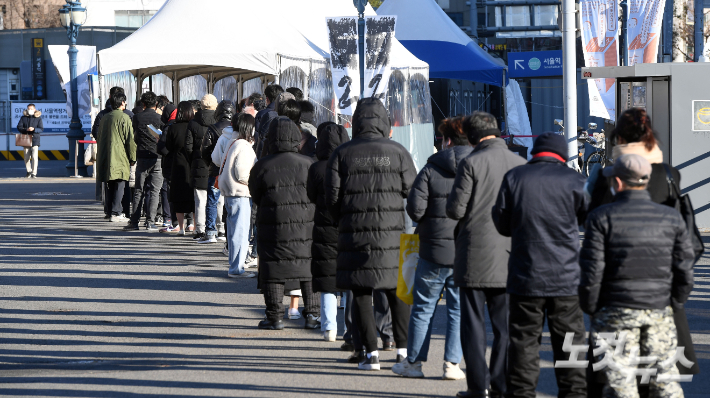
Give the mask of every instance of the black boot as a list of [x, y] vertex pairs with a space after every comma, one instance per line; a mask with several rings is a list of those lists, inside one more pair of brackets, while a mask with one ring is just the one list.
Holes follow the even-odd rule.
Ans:
[[263, 319], [258, 325], [259, 330], [260, 329], [273, 330], [283, 330], [284, 326], [283, 321], [279, 319], [275, 321], [267, 319]]

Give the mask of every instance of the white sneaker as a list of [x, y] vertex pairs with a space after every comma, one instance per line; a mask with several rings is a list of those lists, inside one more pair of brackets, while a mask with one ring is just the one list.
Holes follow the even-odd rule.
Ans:
[[445, 361], [443, 367], [444, 372], [443, 377], [444, 380], [459, 380], [465, 378], [465, 373], [460, 369], [460, 365]]
[[229, 251], [227, 246], [225, 244], [225, 246], [222, 251], [223, 255], [227, 256], [228, 258], [229, 256]]
[[245, 268], [257, 268], [258, 266], [258, 262], [256, 257], [252, 257], [248, 255], [245, 262]]
[[288, 318], [292, 320], [300, 319], [301, 318], [301, 314], [297, 308], [292, 308], [294, 309], [289, 309], [288, 314]]
[[402, 376], [412, 378], [423, 378], [422, 365], [421, 360], [414, 363], [409, 363], [409, 361], [405, 359], [403, 362], [397, 363], [393, 366], [391, 370], [395, 373]]
[[254, 273], [249, 272], [245, 272], [241, 274], [229, 274], [228, 272], [228, 277], [233, 278], [252, 278], [256, 277], [256, 274]]
[[113, 215], [111, 216], [109, 221], [113, 223], [118, 222], [128, 222], [130, 219], [125, 216], [124, 214], [121, 214], [117, 216]]
[[337, 334], [337, 330], [329, 330], [324, 332], [324, 340], [330, 342], [335, 342], [336, 340]]

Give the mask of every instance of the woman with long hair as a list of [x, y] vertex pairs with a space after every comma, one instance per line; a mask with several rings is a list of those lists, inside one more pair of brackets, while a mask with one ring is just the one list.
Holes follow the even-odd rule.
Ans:
[[253, 149], [255, 120], [253, 116], [244, 112], [232, 119], [232, 126], [225, 128], [212, 154], [212, 161], [220, 167], [218, 182], [220, 194], [224, 196], [227, 213], [226, 227], [229, 252], [229, 265], [228, 277], [238, 278], [239, 277], [250, 278], [256, 275], [245, 271], [244, 265], [249, 249], [249, 231], [251, 215], [251, 197], [248, 184], [250, 172], [256, 160], [256, 154]]
[[192, 152], [192, 143], [187, 140], [187, 130], [189, 123], [194, 117], [194, 110], [192, 104], [187, 101], [183, 101], [178, 104], [176, 118], [175, 122], [166, 133], [166, 149], [170, 152], [172, 163], [170, 181], [170, 189], [169, 196], [171, 207], [175, 213], [178, 223], [177, 228], [170, 228], [162, 229], [161, 232], [176, 232], [180, 235], [185, 235], [185, 224], [184, 226], [185, 213], [193, 212], [195, 207], [193, 190], [190, 185], [191, 171], [190, 155]]

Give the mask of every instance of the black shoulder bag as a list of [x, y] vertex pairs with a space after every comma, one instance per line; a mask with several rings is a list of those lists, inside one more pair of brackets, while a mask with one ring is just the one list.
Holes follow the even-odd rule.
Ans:
[[689, 195], [681, 195], [681, 192], [677, 184], [674, 180], [670, 169], [668, 165], [663, 163], [664, 168], [666, 172], [666, 176], [670, 195], [674, 197], [674, 207], [678, 210], [685, 222], [689, 233], [695, 257], [695, 261], [697, 262], [704, 252], [704, 246], [700, 232], [696, 224], [694, 210]]

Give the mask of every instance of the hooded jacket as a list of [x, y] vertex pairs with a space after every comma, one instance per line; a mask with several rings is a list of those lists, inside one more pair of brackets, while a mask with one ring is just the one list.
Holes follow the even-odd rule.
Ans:
[[176, 113], [177, 108], [174, 104], [170, 103], [164, 107], [161, 117], [161, 121], [163, 124], [162, 134], [158, 140], [157, 147], [157, 152], [161, 157], [161, 169], [164, 179], [170, 180], [172, 169], [172, 155], [166, 147], [166, 140], [169, 128], [175, 121], [173, 113]]
[[455, 242], [454, 281], [457, 287], [481, 289], [488, 288], [505, 288], [507, 283], [509, 252], [511, 248], [510, 239], [499, 234], [493, 223], [491, 212], [505, 174], [510, 170], [527, 162], [523, 158], [509, 150], [504, 140], [499, 137], [480, 142], [468, 157], [461, 161], [458, 167], [452, 191], [447, 200], [446, 213], [452, 219], [459, 220], [455, 233], [456, 238]]
[[187, 134], [186, 148], [191, 164], [191, 175], [190, 186], [194, 189], [206, 190], [208, 188], [209, 166], [202, 156], [202, 142], [208, 127], [215, 123], [214, 115], [216, 114], [214, 110], [203, 109], [198, 112], [188, 125]]
[[[40, 146], [40, 136], [43, 131], [43, 122], [41, 116], [41, 112], [36, 109], [33, 115], [29, 115], [28, 111], [24, 109], [23, 115], [20, 119], [17, 126], [17, 130], [22, 134], [30, 134], [32, 137], [32, 146]], [[31, 131], [26, 130], [30, 127], [35, 129]]]
[[269, 135], [274, 138], [271, 142], [270, 155], [261, 158], [252, 169], [249, 178], [249, 188], [254, 204], [258, 206], [257, 219], [257, 247], [259, 258], [259, 273], [260, 283], [284, 283], [290, 281], [311, 281], [311, 247], [315, 206], [309, 199], [307, 193], [308, 170], [314, 160], [297, 153], [301, 137], [299, 128], [286, 117], [278, 117], [269, 128]]
[[317, 160], [317, 135], [318, 133], [316, 128], [311, 124], [307, 122], [302, 121], [300, 125], [301, 133], [301, 141], [299, 145], [299, 153], [306, 156], [312, 157]]
[[509, 171], [504, 177], [492, 215], [496, 228], [501, 235], [511, 237], [511, 250], [508, 265], [507, 293], [520, 296], [549, 297], [576, 296], [580, 278], [579, 257], [579, 226], [586, 218], [588, 199], [584, 192], [585, 179], [583, 175], [568, 167], [561, 161], [552, 157], [542, 156], [531, 160], [528, 164]]
[[329, 159], [326, 171], [326, 203], [333, 218], [338, 221], [338, 250], [336, 286], [341, 289], [350, 290], [355, 288], [396, 289], [398, 273], [400, 234], [404, 232], [404, 201], [416, 176], [416, 171], [412, 158], [405, 148], [397, 142], [389, 140], [390, 121], [386, 110], [379, 99], [368, 98], [359, 101], [353, 120], [353, 139], [337, 148]]
[[446, 217], [446, 201], [452, 189], [458, 164], [474, 150], [472, 146], [456, 146], [432, 155], [420, 172], [414, 182], [408, 197], [406, 209], [412, 220], [418, 223], [416, 231], [419, 235], [420, 243], [419, 254], [420, 258], [453, 269], [455, 248], [454, 241], [454, 230], [458, 222]]
[[313, 234], [311, 272], [313, 276], [313, 292], [335, 293], [339, 291], [336, 287], [337, 250], [338, 236], [337, 222], [328, 211], [326, 202], [325, 177], [328, 159], [338, 146], [350, 140], [346, 130], [343, 126], [331, 122], [321, 124], [317, 132], [318, 141], [315, 149], [318, 161], [311, 166], [309, 170], [307, 190], [309, 199], [316, 205]]
[[219, 189], [221, 194], [227, 197], [250, 197], [248, 183], [250, 172], [256, 160], [256, 156], [251, 143], [243, 139], [230, 140], [227, 151], [223, 156], [223, 166], [219, 178]]

